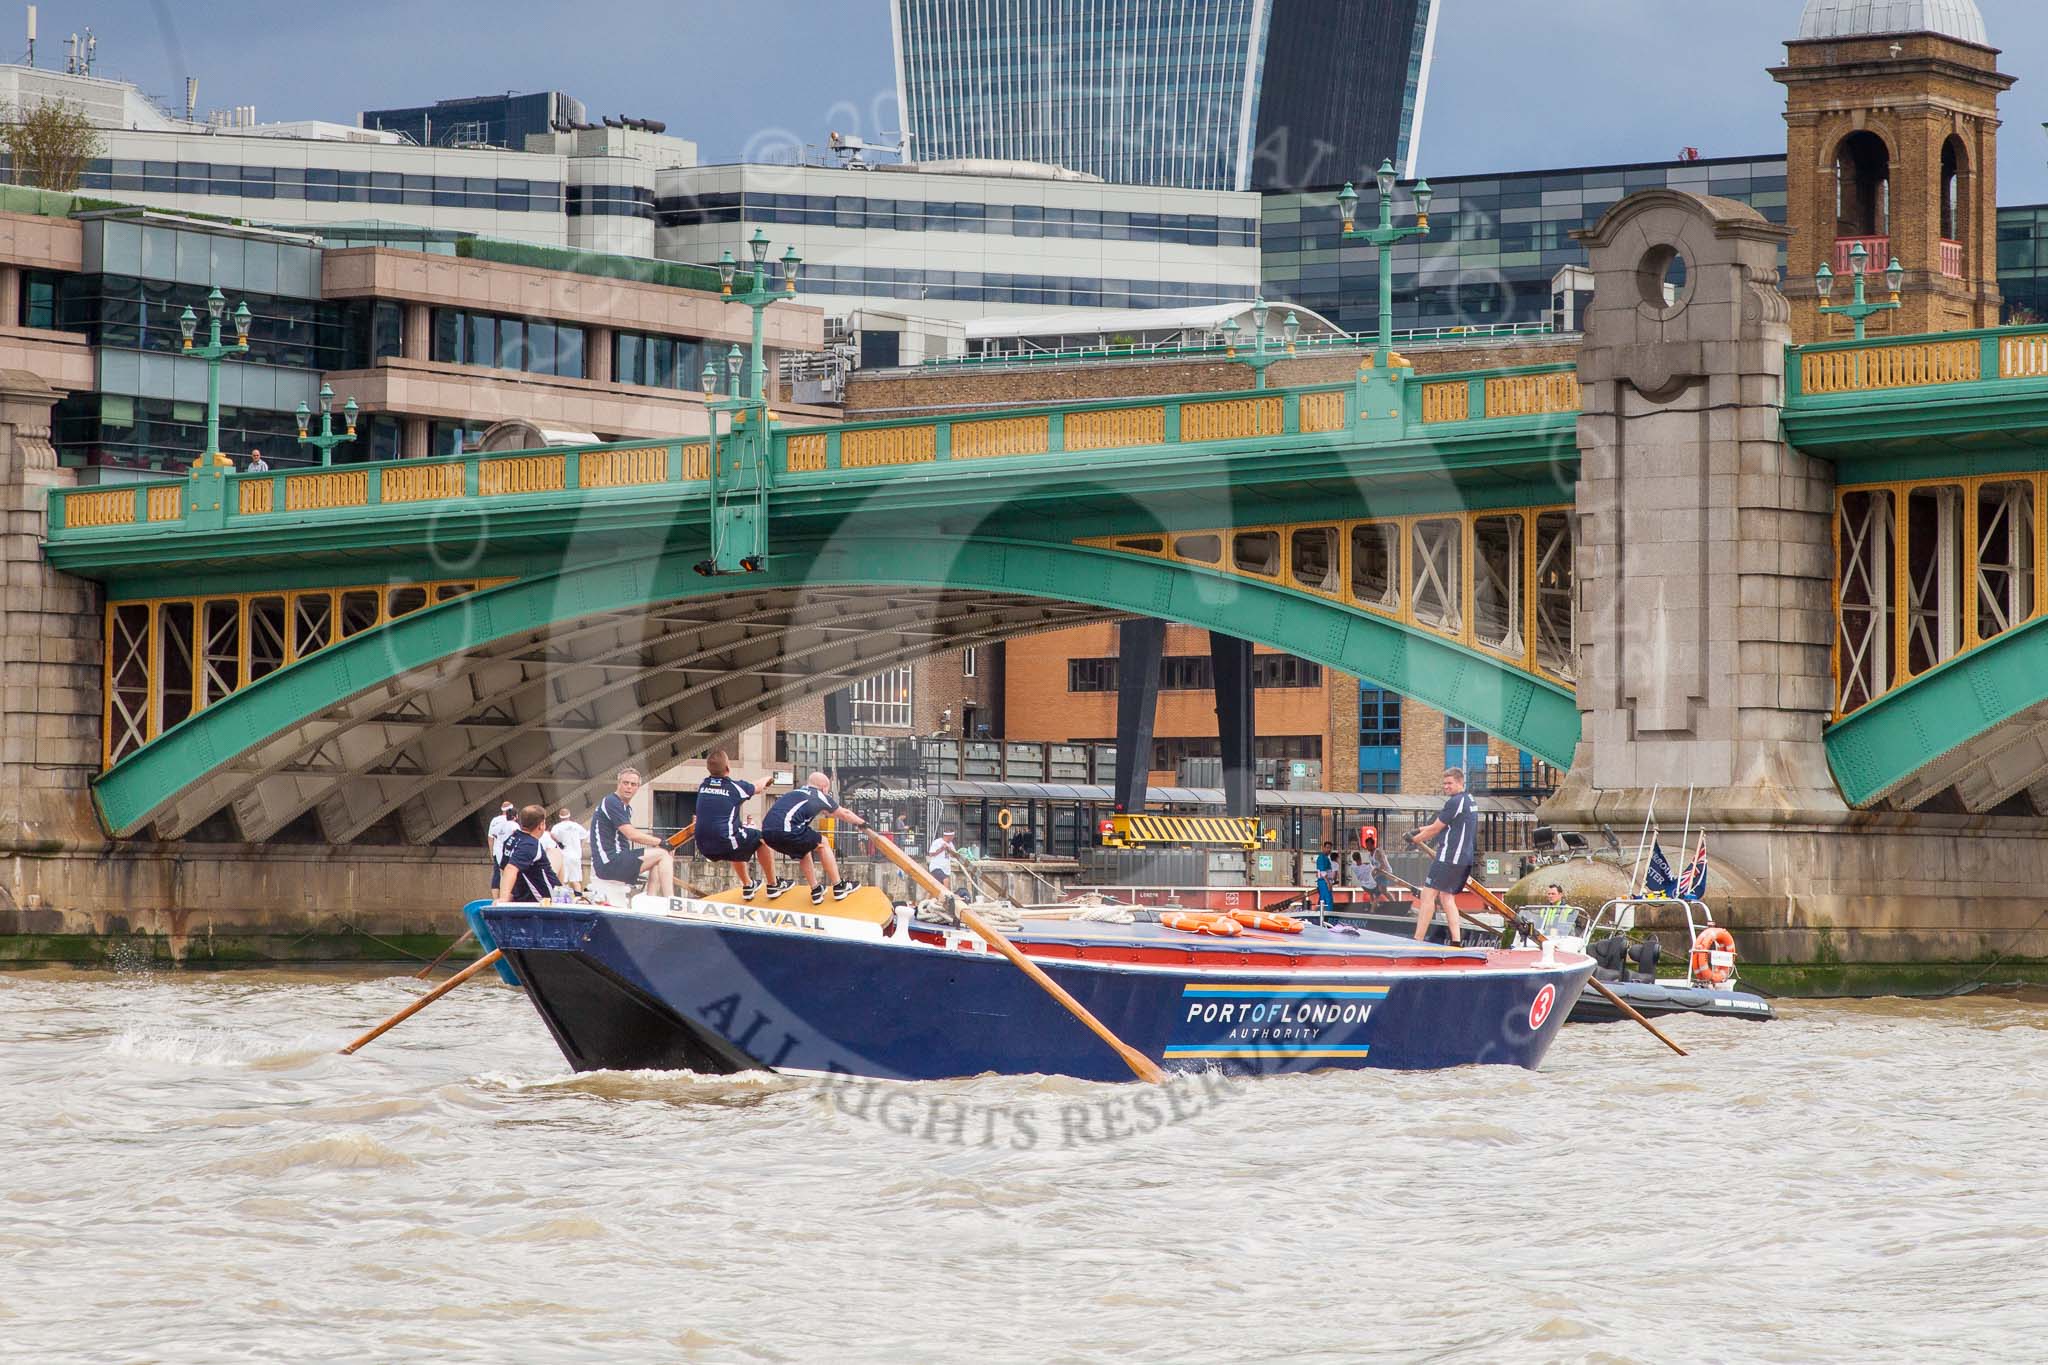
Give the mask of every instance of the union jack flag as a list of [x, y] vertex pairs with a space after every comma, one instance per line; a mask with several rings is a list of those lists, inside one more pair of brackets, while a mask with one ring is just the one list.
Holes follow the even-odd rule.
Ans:
[[1708, 875], [1708, 860], [1705, 835], [1703, 831], [1693, 860], [1677, 878], [1671, 894], [1679, 898], [1696, 900], [1704, 898]]

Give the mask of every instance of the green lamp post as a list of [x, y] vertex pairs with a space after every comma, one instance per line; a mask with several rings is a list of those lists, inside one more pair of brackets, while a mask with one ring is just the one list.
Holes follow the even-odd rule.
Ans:
[[1268, 325], [1270, 305], [1260, 296], [1252, 304], [1254, 335], [1252, 350], [1248, 355], [1238, 355], [1237, 343], [1240, 326], [1235, 317], [1226, 319], [1222, 328], [1225, 335], [1226, 358], [1238, 360], [1255, 370], [1257, 389], [1267, 388], [1267, 370], [1272, 364], [1295, 354], [1301, 324], [1293, 311], [1288, 312], [1282, 325], [1284, 344], [1276, 349], [1268, 341]]
[[1426, 179], [1418, 181], [1413, 192], [1416, 208], [1416, 223], [1411, 226], [1396, 226], [1393, 221], [1393, 197], [1398, 178], [1390, 159], [1386, 159], [1375, 175], [1379, 196], [1379, 223], [1376, 228], [1356, 229], [1355, 212], [1358, 194], [1348, 181], [1337, 196], [1342, 220], [1342, 237], [1346, 240], [1362, 240], [1378, 248], [1379, 266], [1379, 302], [1378, 339], [1374, 357], [1374, 365], [1383, 372], [1390, 364], [1393, 303], [1392, 249], [1398, 242], [1429, 233], [1428, 209], [1434, 195]]
[[1866, 300], [1866, 277], [1868, 253], [1862, 242], [1854, 243], [1848, 255], [1853, 283], [1853, 299], [1849, 304], [1829, 306], [1826, 301], [1830, 298], [1834, 280], [1834, 272], [1824, 260], [1815, 273], [1816, 292], [1822, 303], [1818, 310], [1822, 315], [1841, 314], [1853, 322], [1855, 340], [1866, 340], [1866, 324], [1869, 317], [1901, 307], [1900, 293], [1903, 283], [1904, 271], [1896, 257], [1891, 259], [1884, 273], [1885, 282], [1890, 295], [1889, 301], [1872, 303]]
[[[764, 566], [766, 554], [766, 497], [771, 480], [772, 429], [767, 397], [763, 315], [770, 305], [794, 297], [802, 262], [793, 245], [780, 257], [780, 281], [771, 283], [768, 260], [771, 242], [759, 227], [747, 243], [751, 266], [742, 280], [741, 265], [730, 250], [722, 253], [718, 266], [722, 296], [751, 308], [751, 349], [745, 357], [736, 342], [727, 352], [728, 397], [716, 398], [718, 376], [714, 364], [706, 363], [702, 375], [710, 422], [709, 478], [712, 509], [712, 555], [693, 567], [704, 575], [756, 572]], [[723, 413], [732, 416], [729, 432], [721, 442], [718, 420]]]
[[224, 465], [230, 463], [219, 448], [219, 370], [221, 361], [225, 356], [246, 354], [249, 350], [248, 336], [251, 314], [245, 301], [238, 304], [233, 315], [237, 339], [231, 344], [222, 343], [222, 323], [225, 306], [224, 294], [216, 286], [207, 294], [206, 305], [209, 321], [209, 339], [206, 345], [195, 345], [197, 317], [189, 305], [180, 314], [179, 326], [183, 341], [182, 354], [205, 360], [208, 367], [208, 388], [206, 448], [193, 466], [195, 472], [211, 463]]
[[302, 400], [297, 406], [295, 414], [299, 443], [317, 448], [322, 466], [331, 465], [331, 452], [336, 445], [356, 440], [357, 434], [358, 404], [352, 396], [344, 403], [345, 432], [337, 433], [332, 430], [334, 392], [328, 383], [323, 382], [319, 391], [320, 411], [320, 435], [309, 435], [310, 413], [307, 403]]

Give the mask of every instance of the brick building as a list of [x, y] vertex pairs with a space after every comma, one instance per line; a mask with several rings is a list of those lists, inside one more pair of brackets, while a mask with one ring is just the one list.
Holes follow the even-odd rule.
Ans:
[[[1368, 687], [1352, 677], [1260, 648], [1255, 663], [1257, 759], [1283, 766], [1287, 780], [1331, 791], [1437, 792], [1447, 753], [1490, 787], [1519, 789], [1548, 782], [1539, 764], [1426, 706]], [[1104, 623], [1042, 633], [982, 649], [970, 663], [953, 654], [899, 669], [860, 688], [848, 718], [857, 733], [882, 735], [982, 733], [1019, 741], [1115, 741], [1117, 624]], [[856, 372], [848, 385], [846, 417], [879, 416], [1189, 392], [1243, 390], [1253, 383], [1248, 367], [1228, 360], [1152, 360], [1068, 362], [1032, 361], [972, 370]], [[1205, 631], [1169, 625], [1156, 720], [1151, 780], [1160, 786], [1177, 782], [1181, 760], [1219, 754]], [[1403, 348], [1420, 373], [1441, 373], [1475, 367], [1555, 363], [1575, 354], [1573, 338], [1549, 340], [1454, 341]], [[1341, 381], [1353, 375], [1358, 357], [1347, 350], [1273, 364], [1268, 379], [1276, 385]], [[826, 730], [826, 704], [821, 698], [783, 713], [787, 730]]]

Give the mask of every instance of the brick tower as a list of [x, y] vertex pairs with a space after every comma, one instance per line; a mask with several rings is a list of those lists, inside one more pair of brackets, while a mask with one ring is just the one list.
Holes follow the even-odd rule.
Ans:
[[1784, 291], [1791, 303], [1793, 339], [1802, 342], [1851, 336], [1848, 321], [1818, 314], [1814, 273], [1825, 259], [1837, 277], [1832, 302], [1846, 302], [1851, 292], [1849, 254], [1859, 239], [1868, 252], [1867, 296], [1874, 302], [1886, 297], [1882, 271], [1894, 255], [1904, 269], [1903, 308], [1870, 318], [1871, 337], [1995, 326], [2001, 321], [1996, 272], [1996, 137], [1999, 95], [2014, 79], [1999, 72], [1975, 0], [1807, 0], [1798, 38], [1787, 43], [1787, 63], [1770, 72], [1787, 90], [1789, 248]]

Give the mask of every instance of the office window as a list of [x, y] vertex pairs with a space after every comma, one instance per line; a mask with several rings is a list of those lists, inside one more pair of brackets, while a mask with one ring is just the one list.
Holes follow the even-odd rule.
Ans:
[[852, 705], [853, 722], [896, 728], [909, 728], [912, 722], [911, 689], [912, 669], [905, 666], [886, 671], [856, 683], [849, 689]]
[[977, 648], [969, 647], [962, 651], [962, 663], [961, 670], [963, 678], [972, 678], [978, 676], [978, 665]]
[[1448, 716], [1445, 721], [1445, 762], [1447, 767], [1461, 767], [1466, 771], [1468, 790], [1483, 790], [1487, 777], [1488, 737], [1484, 731]]
[[1397, 693], [1363, 685], [1360, 691], [1359, 745], [1359, 791], [1364, 792], [1397, 792], [1401, 786], [1402, 700]]

